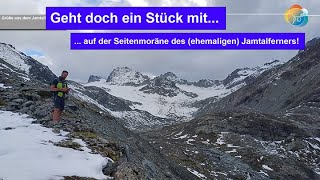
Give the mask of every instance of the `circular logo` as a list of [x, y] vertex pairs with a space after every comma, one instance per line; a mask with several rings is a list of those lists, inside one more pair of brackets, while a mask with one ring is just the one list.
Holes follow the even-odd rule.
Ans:
[[294, 5], [290, 7], [291, 8], [287, 10], [285, 14], [285, 20], [289, 23], [295, 26], [303, 27], [304, 26], [308, 23], [308, 11], [300, 6], [301, 5]]

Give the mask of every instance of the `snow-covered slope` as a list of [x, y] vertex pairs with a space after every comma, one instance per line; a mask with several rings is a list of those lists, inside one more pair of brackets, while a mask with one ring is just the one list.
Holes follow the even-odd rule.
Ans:
[[142, 104], [136, 104], [130, 107], [133, 109], [137, 109], [147, 111], [153, 115], [160, 117], [166, 118], [169, 113], [173, 113], [181, 117], [185, 116], [190, 117], [192, 112], [196, 110], [195, 108], [185, 106], [184, 104], [189, 104], [189, 97], [182, 94], [178, 94], [178, 96], [171, 97], [163, 96], [156, 94], [148, 94], [138, 90], [142, 87], [126, 86], [120, 86], [111, 84], [106, 82], [102, 80], [102, 81], [85, 84], [85, 86], [95, 86], [110, 89], [109, 93], [115, 96], [134, 102], [139, 102]]
[[222, 82], [227, 88], [231, 88], [233, 87], [241, 84], [244, 85], [249, 83], [265, 71], [274, 67], [281, 64], [280, 61], [276, 60], [274, 60], [274, 61], [266, 63], [262, 66], [258, 66], [253, 68], [247, 68], [249, 67], [238, 69], [237, 69], [230, 74], [229, 74], [227, 78], [222, 81]]
[[61, 131], [61, 135], [53, 133], [51, 129], [43, 127], [39, 124], [31, 124], [36, 119], [27, 118], [27, 115], [21, 115], [17, 113], [13, 113], [8, 111], [0, 111], [0, 179], [9, 180], [61, 179], [65, 176], [70, 176], [89, 177], [99, 179], [105, 179], [109, 178], [102, 173], [103, 166], [113, 160], [104, 158], [98, 154], [90, 154], [91, 151], [81, 139], [73, 139], [73, 143], [78, 143], [81, 147], [82, 151], [78, 151], [73, 149], [55, 146], [54, 143], [57, 143], [67, 139], [68, 132]]
[[[193, 113], [197, 111], [197, 108], [192, 106], [191, 104], [196, 101], [211, 97], [217, 96], [221, 98], [229, 94], [237, 88], [230, 89], [226, 89], [222, 86], [219, 86], [207, 88], [202, 88], [194, 86], [182, 85], [178, 85], [179, 88], [187, 91], [191, 91], [200, 95], [196, 98], [193, 98], [182, 93], [180, 93], [176, 96], [172, 97], [159, 95], [160, 94], [150, 94], [140, 91], [140, 87], [128, 86], [121, 86], [110, 84], [101, 79], [101, 81], [84, 84], [84, 86], [94, 86], [110, 90], [107, 92], [114, 96], [128, 100], [134, 102], [140, 102], [134, 104], [129, 107], [133, 109], [136, 109], [149, 112], [151, 114], [158, 117], [163, 118], [175, 119], [177, 121], [186, 121], [192, 118]], [[130, 112], [126, 111], [120, 112], [118, 111], [111, 114], [120, 117], [124, 117], [124, 112], [127, 117]], [[141, 119], [143, 121], [141, 118], [135, 119], [136, 123]], [[131, 113], [136, 114], [136, 111]], [[99, 104], [96, 101], [95, 104]], [[156, 123], [154, 122], [148, 122], [151, 123]], [[147, 121], [146, 118], [144, 121]], [[137, 115], [133, 116], [136, 117]]]
[[[103, 86], [84, 86], [79, 83], [74, 82], [70, 82], [69, 87], [73, 88], [72, 89], [71, 95], [76, 98], [80, 100], [94, 105], [101, 109], [100, 114], [106, 113], [118, 118], [120, 118], [124, 125], [132, 130], [140, 131], [152, 128], [159, 127], [166, 125], [172, 124], [174, 120], [172, 119], [168, 119], [156, 116], [147, 111], [141, 110], [135, 108], [136, 104], [141, 105], [141, 103], [123, 99], [122, 97], [117, 97], [110, 94], [109, 93], [111, 90]], [[122, 87], [125, 91], [130, 92], [124, 88], [128, 86], [120, 86], [112, 85], [115, 87]], [[105, 83], [105, 80], [101, 80], [101, 83]], [[130, 89], [135, 87], [129, 86]]]
[[9, 86], [5, 86], [4, 84], [0, 83], [0, 90], [1, 88], [3, 89], [12, 88]]
[[[191, 119], [198, 108], [194, 106], [194, 103], [205, 99], [214, 97], [217, 100], [237, 90], [246, 84], [251, 79], [255, 78], [263, 72], [279, 64], [279, 61], [272, 61], [274, 62], [267, 63], [260, 67], [239, 69], [230, 74], [224, 81], [212, 80], [201, 80], [197, 82], [189, 82], [180, 78], [173, 73], [169, 72], [160, 75], [152, 79], [146, 78], [148, 77], [127, 67], [119, 67], [112, 71], [107, 80], [102, 78], [81, 85], [85, 87], [95, 86], [106, 90], [110, 94], [116, 97], [134, 102], [130, 107], [133, 111], [135, 109], [149, 112], [154, 116], [173, 119], [177, 121], [186, 121]], [[120, 117], [121, 112], [117, 111], [115, 115]], [[126, 111], [126, 116], [131, 113]], [[131, 112], [135, 114], [138, 112]]]
[[18, 50], [10, 44], [0, 43], [0, 63], [1, 75], [6, 76], [7, 76], [7, 79], [16, 79], [14, 78], [9, 78], [13, 76], [23, 79], [23, 81], [37, 80], [45, 83], [49, 83], [56, 77], [52, 71], [46, 66], [45, 66], [31, 57], [26, 55]]
[[175, 96], [165, 96], [154, 93], [146, 93], [140, 90], [142, 86], [116, 85], [107, 81], [104, 79], [97, 81], [82, 84], [74, 82], [68, 85], [72, 88], [72, 96], [95, 105], [101, 109], [101, 113], [106, 112], [113, 116], [123, 119], [126, 126], [131, 129], [138, 130], [144, 130], [142, 128], [159, 127], [177, 122], [186, 121], [190, 120], [193, 116], [193, 113], [199, 109], [191, 105], [196, 101], [215, 96], [222, 98], [233, 91], [238, 87], [231, 89], [225, 89], [222, 85], [208, 88], [203, 88], [191, 85], [176, 85], [182, 91], [191, 91], [200, 95], [196, 97], [189, 96], [184, 93], [179, 93]]
[[26, 73], [27, 74], [29, 74], [30, 64], [29, 66], [26, 62], [26, 56], [20, 52], [16, 50], [13, 46], [7, 44], [1, 43], [0, 44], [0, 58], [4, 60], [11, 65], [16, 68]]

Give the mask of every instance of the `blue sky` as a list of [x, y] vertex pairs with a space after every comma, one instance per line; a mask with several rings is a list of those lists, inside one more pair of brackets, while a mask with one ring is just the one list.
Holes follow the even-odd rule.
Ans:
[[43, 53], [38, 50], [30, 49], [26, 49], [28, 50], [25, 50], [22, 52], [29, 56], [44, 56], [44, 53]]
[[32, 49], [26, 49], [28, 50], [24, 50], [23, 53], [29, 56], [44, 56], [44, 53], [38, 50]]

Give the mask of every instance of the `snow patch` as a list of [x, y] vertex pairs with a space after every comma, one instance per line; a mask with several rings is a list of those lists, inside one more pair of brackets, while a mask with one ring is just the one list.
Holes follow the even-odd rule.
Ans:
[[227, 147], [234, 148], [239, 148], [241, 146], [236, 146], [231, 144], [227, 144]]
[[224, 135], [228, 133], [229, 132], [220, 132], [222, 133], [218, 134], [219, 137], [215, 143], [219, 145], [221, 145], [226, 144], [224, 140]]
[[262, 168], [267, 169], [265, 170], [273, 171], [273, 169], [266, 165], [262, 165]]
[[196, 141], [193, 139], [188, 139], [186, 142], [187, 144], [192, 145], [194, 144], [190, 143]]
[[13, 88], [10, 86], [4, 86], [4, 84], [0, 83], [0, 88], [6, 89], [9, 88]]
[[257, 173], [261, 173], [265, 175], [265, 176], [269, 176], [267, 173], [261, 170]]
[[210, 175], [218, 177], [216, 176], [220, 176], [217, 174], [225, 175], [223, 176], [227, 176], [227, 173], [224, 172], [220, 172], [210, 171]]
[[238, 151], [235, 149], [230, 150], [232, 151], [224, 151], [227, 153], [233, 153]]
[[184, 139], [188, 137], [188, 134], [186, 134], [185, 135], [175, 138], [172, 139]]
[[187, 170], [201, 179], [206, 179], [208, 178], [204, 175], [190, 168], [187, 168]]
[[210, 144], [210, 140], [208, 138], [206, 141], [202, 141], [202, 143], [209, 145]]
[[174, 136], [179, 136], [184, 132], [182, 131], [177, 134]]
[[97, 106], [101, 109], [107, 112], [111, 113], [111, 111], [102, 105], [98, 103], [98, 102], [86, 95], [82, 93], [78, 90], [77, 91], [77, 87], [72, 85], [69, 85], [69, 87], [73, 89], [72, 93], [71, 94], [76, 98], [80, 100], [82, 100], [89, 103], [93, 104]]
[[316, 144], [311, 143], [307, 141], [304, 142], [306, 142], [314, 149], [320, 150], [320, 147]]
[[[88, 153], [88, 151], [79, 151], [68, 148], [59, 147], [52, 144], [55, 142], [59, 142], [66, 139], [67, 132], [62, 131], [61, 136], [52, 132], [52, 129], [43, 127], [39, 124], [31, 124], [35, 119], [28, 118], [27, 115], [9, 112], [10, 111], [0, 111], [0, 139], [0, 178], [14, 180], [56, 179], [60, 179], [64, 176], [69, 176], [90, 177], [98, 179], [109, 178], [102, 173], [102, 168], [110, 159], [103, 158], [101, 155]], [[82, 145], [86, 145], [81, 140], [77, 139], [75, 141]], [[5, 127], [11, 127], [9, 129]]]
[[[22, 78], [26, 81], [29, 81], [30, 79], [27, 74], [24, 74], [16, 71], [4, 64], [0, 64], [2, 67], [5, 67], [1, 69], [6, 69], [10, 70], [10, 71], [15, 73], [19, 75], [18, 76]], [[9, 75], [9, 74], [6, 73], [6, 75], [10, 76]]]

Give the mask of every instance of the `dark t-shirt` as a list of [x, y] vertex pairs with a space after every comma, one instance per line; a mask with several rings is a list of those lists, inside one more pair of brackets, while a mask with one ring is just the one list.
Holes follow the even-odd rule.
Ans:
[[[67, 88], [67, 84], [66, 81], [64, 80], [60, 77], [52, 81], [51, 85], [55, 85], [53, 86], [57, 87], [57, 84], [59, 83], [59, 79], [62, 83], [65, 83]], [[57, 91], [53, 91], [53, 95], [55, 96], [59, 93]], [[63, 91], [63, 96], [64, 98], [65, 94]]]

